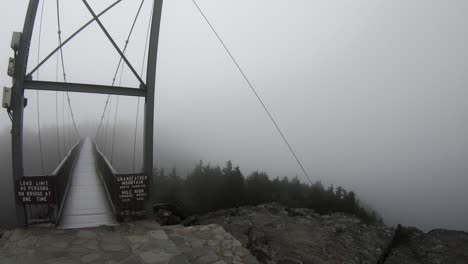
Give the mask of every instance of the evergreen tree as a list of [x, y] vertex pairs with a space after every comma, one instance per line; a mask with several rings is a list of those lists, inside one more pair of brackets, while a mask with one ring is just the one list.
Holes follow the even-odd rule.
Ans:
[[238, 166], [234, 167], [230, 160], [222, 169], [218, 166], [204, 165], [201, 160], [184, 180], [177, 175], [177, 171], [174, 167], [167, 177], [163, 169], [155, 170], [154, 179], [155, 199], [160, 202], [167, 202], [183, 206], [185, 215], [206, 213], [220, 209], [248, 205], [255, 205], [263, 203], [277, 202], [290, 207], [307, 207], [313, 209], [322, 214], [337, 212], [343, 212], [355, 215], [367, 222], [375, 223], [383, 219], [374, 211], [369, 212], [364, 208], [360, 206], [356, 194], [352, 191], [347, 191], [341, 186], [336, 188], [332, 185], [325, 189], [320, 180], [310, 186], [300, 182], [297, 177], [290, 180], [286, 177], [272, 179], [264, 172], [255, 171], [245, 179]]

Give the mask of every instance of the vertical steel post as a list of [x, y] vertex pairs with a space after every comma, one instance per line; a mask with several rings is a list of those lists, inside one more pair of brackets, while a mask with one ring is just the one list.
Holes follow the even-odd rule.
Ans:
[[[23, 175], [23, 121], [24, 99], [24, 84], [29, 53], [30, 46], [39, 0], [30, 0], [26, 15], [22, 34], [19, 46], [16, 54], [15, 55], [15, 69], [13, 85], [11, 106], [13, 111], [13, 117], [11, 135], [12, 133], [12, 155], [13, 177], [13, 186], [15, 195], [16, 197], [16, 180], [20, 179]], [[24, 206], [17, 203], [16, 204], [17, 225], [23, 226], [26, 225], [26, 220], [24, 214]]]
[[146, 92], [144, 118], [144, 140], [143, 144], [144, 148], [144, 171], [148, 178], [149, 182], [149, 204], [147, 212], [151, 213], [150, 207], [152, 199], [153, 179], [153, 148], [154, 140], [153, 142], [154, 130], [154, 109], [155, 91], [156, 73], [157, 55], [159, 38], [160, 24], [163, 0], [154, 0], [153, 14], [152, 18], [150, 35], [148, 56], [146, 86]]

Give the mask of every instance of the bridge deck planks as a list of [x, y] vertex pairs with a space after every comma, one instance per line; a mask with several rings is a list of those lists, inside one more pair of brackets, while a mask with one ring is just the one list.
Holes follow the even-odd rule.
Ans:
[[71, 181], [64, 207], [60, 227], [65, 229], [68, 228], [75, 228], [94, 227], [102, 225], [118, 225], [114, 213], [108, 200], [103, 183], [98, 174], [91, 140], [87, 137], [84, 142], [77, 161], [71, 176]]

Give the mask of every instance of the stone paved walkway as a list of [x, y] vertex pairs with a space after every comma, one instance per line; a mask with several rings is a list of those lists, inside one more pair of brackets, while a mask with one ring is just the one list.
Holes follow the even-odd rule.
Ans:
[[38, 263], [53, 264], [57, 263], [72, 264], [79, 263], [132, 264], [136, 263], [179, 264], [193, 263], [198, 264], [238, 264], [242, 263], [251, 264], [259, 263], [243, 245], [218, 225], [210, 225], [189, 227], [177, 226], [162, 227], [151, 219], [132, 223], [126, 223], [113, 227], [101, 227], [73, 230], [61, 230], [45, 226], [5, 231], [0, 239], [0, 263], [18, 263], [33, 264]]

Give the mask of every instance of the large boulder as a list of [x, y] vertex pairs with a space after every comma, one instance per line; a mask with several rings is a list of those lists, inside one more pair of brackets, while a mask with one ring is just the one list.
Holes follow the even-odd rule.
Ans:
[[468, 233], [460, 231], [456, 231], [437, 229], [431, 231], [425, 234], [424, 233], [413, 228], [402, 228], [397, 231], [396, 244], [386, 261], [385, 264], [440, 264], [444, 263], [457, 264], [464, 264], [468, 263]]
[[320, 215], [309, 209], [291, 209], [275, 204], [267, 204], [254, 207], [243, 207], [218, 211], [200, 217], [198, 221], [202, 224], [216, 223], [220, 225], [233, 235], [256, 256], [260, 262], [272, 264], [319, 263], [377, 263], [381, 261], [392, 241], [394, 231], [382, 225], [375, 226], [366, 224], [354, 216], [339, 213], [327, 215]]

